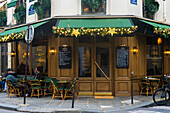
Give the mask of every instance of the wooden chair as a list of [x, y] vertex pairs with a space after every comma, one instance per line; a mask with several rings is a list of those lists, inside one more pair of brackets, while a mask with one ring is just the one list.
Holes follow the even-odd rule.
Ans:
[[145, 78], [141, 78], [140, 81], [139, 86], [140, 84], [140, 96], [142, 94], [146, 94], [148, 97], [148, 94], [152, 94], [152, 90], [150, 89], [152, 89], [150, 85], [149, 79]]
[[12, 94], [13, 95], [19, 95], [17, 96], [21, 97], [22, 92], [21, 88], [18, 88], [13, 85], [10, 81], [5, 81], [7, 82], [7, 86], [9, 93], [11, 99]]
[[53, 91], [52, 100], [56, 97], [61, 97], [63, 101], [64, 96], [63, 98], [63, 89], [59, 84], [57, 79], [53, 78], [51, 78], [52, 85], [53, 87]]
[[41, 86], [43, 90], [43, 94], [45, 98], [46, 95], [49, 95], [53, 93], [51, 92], [46, 92], [51, 89], [52, 85], [51, 82], [51, 78], [49, 77], [45, 77], [43, 83], [42, 81], [43, 86]]
[[155, 81], [154, 79], [150, 81], [151, 90], [153, 90], [151, 92], [153, 93], [159, 88], [160, 80], [161, 79], [155, 78]]
[[[64, 96], [64, 101], [65, 99], [66, 98], [72, 97], [73, 99], [73, 92], [74, 84], [75, 86], [79, 79], [80, 78], [78, 78], [74, 79], [73, 81], [68, 88], [64, 88], [65, 95]], [[75, 99], [77, 97], [77, 93], [75, 93]]]
[[31, 90], [32, 90], [31, 93], [31, 99], [33, 95], [34, 96], [38, 96], [39, 99], [39, 96], [42, 96], [42, 91], [41, 84], [39, 80], [30, 80]]

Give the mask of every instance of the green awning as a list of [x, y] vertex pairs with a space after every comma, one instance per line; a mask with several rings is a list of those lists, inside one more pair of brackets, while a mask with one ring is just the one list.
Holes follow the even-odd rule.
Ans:
[[167, 29], [165, 28], [170, 28], [170, 26], [161, 24], [162, 23], [157, 23], [149, 21], [143, 20], [139, 20], [154, 27], [164, 28]]
[[[19, 33], [23, 31], [27, 31], [26, 30], [28, 26], [26, 24], [25, 26], [17, 28], [10, 29], [5, 31], [1, 33], [0, 32], [0, 36], [11, 35], [9, 34], [15, 33]], [[39, 23], [33, 24], [34, 29], [35, 28], [44, 24], [48, 22], [49, 21], [43, 21], [45, 22], [41, 22]]]
[[17, 0], [12, 0], [11, 2], [7, 4], [8, 9], [9, 8], [15, 6], [16, 6], [16, 4]]
[[127, 19], [126, 18], [122, 19], [60, 19], [57, 25], [55, 26], [61, 28], [61, 27], [64, 28], [69, 28], [67, 27], [74, 28], [82, 28], [80, 27], [88, 28], [99, 28], [104, 27], [102, 28], [107, 27], [116, 27], [114, 28], [119, 27], [119, 28], [122, 27], [132, 27], [133, 25], [133, 23], [129, 20], [131, 19]]

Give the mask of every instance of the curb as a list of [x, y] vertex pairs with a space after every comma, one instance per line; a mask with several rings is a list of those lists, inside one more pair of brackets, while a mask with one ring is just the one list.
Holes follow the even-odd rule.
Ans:
[[121, 106], [115, 109], [86, 109], [76, 108], [60, 109], [61, 108], [57, 109], [58, 108], [51, 109], [45, 108], [43, 109], [29, 108], [29, 106], [25, 106], [19, 105], [21, 106], [7, 104], [1, 103], [0, 104], [0, 108], [8, 110], [10, 110], [22, 112], [38, 113], [100, 113], [109, 112], [120, 111], [125, 110], [134, 109], [142, 107], [150, 106], [154, 105], [154, 103], [150, 101], [147, 101], [142, 103], [134, 105], [129, 104], [128, 106]]
[[127, 110], [139, 108], [149, 106], [154, 105], [154, 103], [150, 101], [146, 101], [148, 102], [144, 102], [140, 104], [136, 105], [132, 106], [134, 105], [125, 106], [127, 107], [122, 107], [115, 109], [112, 110], [112, 109], [104, 111], [107, 112], [111, 112], [118, 111]]
[[0, 108], [3, 109], [11, 110], [16, 111], [18, 107], [18, 106], [8, 104], [0, 103]]

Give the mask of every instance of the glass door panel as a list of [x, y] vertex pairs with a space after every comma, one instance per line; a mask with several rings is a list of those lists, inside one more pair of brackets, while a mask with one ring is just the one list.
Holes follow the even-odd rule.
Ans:
[[91, 48], [89, 47], [78, 47], [78, 73], [79, 77], [91, 77], [92, 76], [91, 73], [92, 75], [91, 66]]
[[109, 48], [100, 47], [96, 47], [96, 63], [95, 61], [96, 67], [96, 77], [105, 77], [105, 76], [109, 77], [110, 76], [109, 69]]

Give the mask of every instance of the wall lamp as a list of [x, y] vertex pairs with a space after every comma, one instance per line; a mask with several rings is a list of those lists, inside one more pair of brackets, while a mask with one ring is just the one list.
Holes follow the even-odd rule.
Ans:
[[162, 44], [162, 40], [163, 39], [159, 38], [157, 40], [158, 45], [161, 45]]
[[166, 55], [170, 55], [170, 50], [168, 49], [166, 49], [164, 53]]
[[138, 48], [136, 46], [132, 48], [134, 49], [132, 50], [133, 54], [138, 54]]
[[49, 51], [51, 55], [54, 55], [56, 51], [54, 47], [51, 47]]
[[14, 57], [16, 54], [13, 50], [11, 53], [11, 57]]

